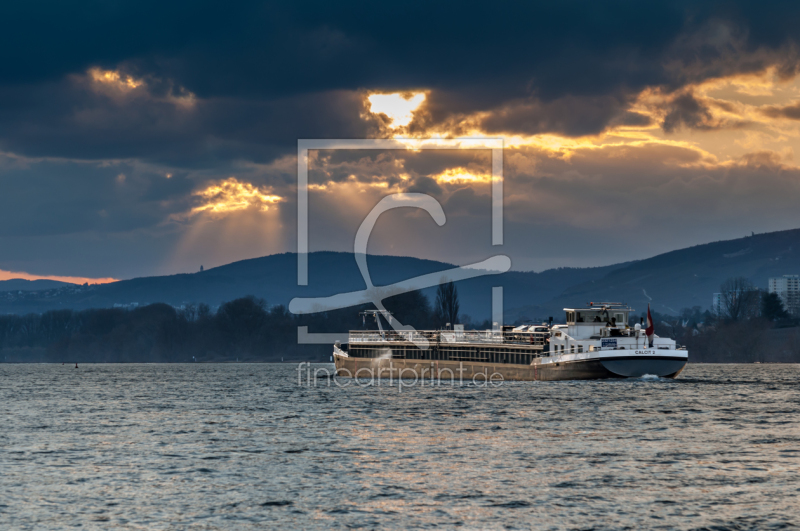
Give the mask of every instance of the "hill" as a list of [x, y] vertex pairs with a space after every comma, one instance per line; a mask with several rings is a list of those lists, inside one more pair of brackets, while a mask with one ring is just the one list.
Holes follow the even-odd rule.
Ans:
[[[288, 304], [293, 297], [317, 297], [364, 289], [365, 285], [352, 254], [332, 252], [309, 253], [309, 286], [297, 286], [297, 257], [292, 252], [241, 261], [196, 273], [131, 279], [108, 284], [88, 286], [74, 286], [42, 292], [0, 295], [0, 313], [37, 313], [54, 309], [84, 309], [164, 302], [174, 306], [203, 302], [213, 307], [236, 298], [251, 295], [266, 299], [269, 305]], [[491, 311], [491, 287], [504, 285], [506, 307], [521, 306], [533, 300], [537, 304], [553, 298], [572, 285], [601, 278], [617, 266], [604, 267], [575, 269], [569, 268], [549, 270], [541, 273], [516, 272], [477, 278], [459, 283], [462, 312], [478, 320], [488, 318]], [[452, 264], [415, 258], [370, 255], [367, 262], [375, 285], [385, 285], [421, 275], [453, 268]], [[433, 300], [435, 290], [430, 288], [426, 293]]]
[[800, 229], [795, 229], [700, 245], [667, 253], [616, 268], [603, 277], [576, 284], [545, 304], [548, 308], [554, 308], [572, 304], [576, 301], [599, 300], [625, 301], [638, 309], [644, 309], [649, 301], [660, 313], [676, 314], [681, 308], [696, 306], [710, 307], [713, 293], [719, 291], [719, 286], [725, 279], [736, 276], [746, 277], [757, 287], [767, 290], [769, 278], [786, 274], [800, 274]]
[[[610, 300], [628, 303], [642, 311], [649, 301], [661, 313], [674, 314], [684, 307], [709, 307], [712, 295], [726, 278], [745, 275], [757, 286], [766, 289], [768, 277], [800, 273], [800, 229], [795, 229], [700, 245], [663, 254], [640, 261], [593, 268], [562, 268], [538, 272], [511, 272], [458, 282], [462, 312], [478, 322], [489, 317], [491, 310], [491, 287], [504, 286], [505, 320], [560, 318], [562, 308], [592, 301]], [[22, 314], [63, 308], [82, 309], [162, 302], [175, 306], [203, 302], [215, 307], [226, 301], [249, 295], [265, 299], [269, 305], [286, 304], [294, 297], [316, 297], [363, 289], [364, 284], [351, 253], [317, 252], [309, 254], [309, 286], [296, 286], [296, 254], [287, 253], [240, 261], [197, 273], [131, 279], [103, 285], [85, 286], [70, 285], [38, 291], [10, 291], [0, 294], [0, 313]], [[368, 256], [370, 272], [376, 285], [384, 285], [453, 267], [448, 263], [407, 257]], [[424, 291], [432, 301], [434, 288]]]

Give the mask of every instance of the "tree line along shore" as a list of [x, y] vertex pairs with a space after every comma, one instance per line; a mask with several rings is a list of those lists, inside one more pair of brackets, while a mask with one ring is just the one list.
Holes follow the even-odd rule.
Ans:
[[[375, 328], [375, 323], [364, 323], [358, 313], [371, 307], [351, 308], [309, 315], [293, 315], [284, 305], [270, 306], [262, 298], [246, 297], [223, 303], [215, 313], [205, 304], [187, 305], [179, 309], [159, 303], [131, 309], [56, 310], [40, 314], [0, 316], [0, 362], [90, 363], [95, 362], [139, 363], [156, 362], [274, 362], [294, 360], [329, 361], [331, 345], [297, 345], [297, 327], [306, 325], [311, 333], [332, 333], [367, 327]], [[715, 314], [697, 307], [682, 310], [677, 316], [653, 312], [656, 334], [674, 339], [690, 351], [690, 362], [719, 363], [800, 363], [800, 328], [797, 320], [788, 315], [775, 295], [743, 290], [745, 300], [734, 300]], [[436, 329], [459, 321], [458, 292], [453, 285], [440, 286], [433, 304], [420, 292], [411, 292], [386, 299], [385, 306], [401, 322], [419, 329]], [[491, 328], [491, 322], [471, 323], [467, 320], [467, 328], [480, 329]]]

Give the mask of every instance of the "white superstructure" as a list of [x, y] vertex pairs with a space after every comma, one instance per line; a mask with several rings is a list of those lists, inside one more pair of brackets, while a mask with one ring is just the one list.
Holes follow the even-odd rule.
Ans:
[[553, 354], [577, 354], [602, 350], [639, 350], [643, 349], [672, 350], [676, 349], [676, 342], [672, 339], [655, 336], [651, 347], [643, 329], [638, 324], [633, 327], [629, 326], [629, 318], [632, 308], [612, 303], [607, 303], [580, 309], [565, 308], [567, 325], [555, 325], [551, 330], [550, 349]]
[[565, 308], [567, 325], [555, 325], [551, 331], [549, 356], [542, 358], [542, 366], [570, 363], [598, 363], [611, 372], [620, 376], [635, 376], [645, 374], [674, 377], [682, 370], [688, 360], [688, 353], [685, 348], [680, 348], [673, 339], [659, 337], [655, 333], [649, 339], [641, 324], [629, 325], [630, 314], [633, 310], [626, 306], [614, 303], [601, 303], [596, 305], [592, 304], [587, 308]]

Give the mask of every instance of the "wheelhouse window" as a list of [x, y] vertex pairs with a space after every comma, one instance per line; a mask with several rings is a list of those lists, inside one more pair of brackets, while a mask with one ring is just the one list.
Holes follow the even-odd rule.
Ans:
[[624, 326], [627, 325], [627, 312], [618, 312], [607, 309], [596, 309], [594, 310], [587, 310], [579, 312], [574, 312], [577, 314], [576, 319], [578, 323], [609, 323], [613, 321], [618, 325]]
[[581, 322], [585, 322], [589, 323], [594, 322], [606, 322], [606, 314], [600, 311], [587, 311], [585, 312], [581, 312]]

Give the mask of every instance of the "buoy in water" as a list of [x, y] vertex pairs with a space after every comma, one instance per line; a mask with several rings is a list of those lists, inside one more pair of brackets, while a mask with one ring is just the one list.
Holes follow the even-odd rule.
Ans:
[[78, 364], [76, 361], [75, 368], [78, 368]]

